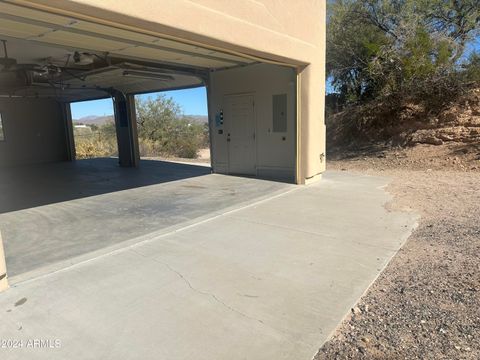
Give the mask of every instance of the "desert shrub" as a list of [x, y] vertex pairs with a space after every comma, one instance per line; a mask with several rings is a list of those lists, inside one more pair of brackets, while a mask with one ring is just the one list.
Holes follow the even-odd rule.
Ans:
[[[196, 158], [199, 150], [209, 146], [208, 125], [191, 122], [183, 116], [180, 106], [171, 99], [161, 94], [155, 98], [141, 99], [136, 98], [137, 121], [140, 156], [145, 157], [167, 157]], [[75, 137], [77, 158], [82, 159], [87, 158], [117, 156], [116, 130], [114, 123], [110, 122], [100, 126], [89, 126], [85, 128], [75, 128]]]
[[148, 154], [143, 156], [173, 156], [185, 158], [196, 158], [199, 149], [208, 145], [208, 128], [200, 124], [189, 122], [182, 114], [180, 106], [171, 99], [163, 95], [160, 95], [155, 98], [139, 99], [136, 100], [137, 119], [137, 124], [141, 147], [141, 153]]
[[140, 156], [143, 157], [147, 157], [164, 156], [161, 151], [162, 149], [161, 145], [157, 142], [153, 140], [146, 139], [140, 138], [139, 141], [139, 146]]
[[85, 138], [79, 138], [81, 139], [76, 141], [76, 154], [78, 159], [82, 159], [102, 157], [108, 157], [117, 155], [117, 145], [115, 141], [106, 141], [105, 139]]
[[116, 156], [118, 152], [117, 147], [115, 128], [114, 123], [109, 123], [93, 128], [89, 126], [86, 128], [75, 128], [74, 130], [76, 153], [76, 157], [79, 159]]
[[100, 140], [111, 141], [116, 141], [116, 130], [114, 122], [108, 122], [98, 127], [96, 132], [98, 137]]
[[171, 132], [165, 139], [155, 140], [150, 138], [140, 137], [139, 140], [140, 156], [150, 156], [148, 157], [161, 156], [167, 157], [171, 156], [183, 158], [196, 158], [199, 149], [206, 147], [208, 147], [208, 139], [206, 142], [201, 126], [196, 124], [180, 124], [176, 130]]
[[462, 65], [463, 73], [464, 77], [464, 81], [473, 83], [480, 84], [480, 54], [475, 52], [473, 52], [469, 57], [467, 61], [463, 64]]

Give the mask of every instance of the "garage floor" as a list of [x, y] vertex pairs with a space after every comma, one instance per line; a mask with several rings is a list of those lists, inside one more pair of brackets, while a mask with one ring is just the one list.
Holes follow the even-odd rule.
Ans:
[[82, 255], [92, 256], [91, 252], [111, 251], [112, 247], [125, 245], [124, 241], [137, 242], [139, 237], [146, 237], [172, 230], [174, 226], [196, 219], [244, 202], [253, 200], [293, 186], [274, 182], [210, 174], [209, 167], [158, 161], [142, 161], [140, 169], [120, 168], [116, 158], [77, 161], [73, 163], [57, 163], [12, 169], [0, 172], [0, 228], [5, 248], [8, 271], [13, 281], [20, 280], [59, 268], [82, 259]]
[[[181, 196], [172, 214], [178, 216], [194, 200], [199, 207], [204, 196], [215, 204], [229, 205], [220, 199], [234, 197], [243, 186], [244, 202], [223, 211], [215, 211], [173, 231], [152, 236], [61, 270], [19, 283], [0, 295], [0, 339], [14, 339], [20, 345], [15, 349], [0, 349], [2, 359], [192, 359], [309, 360], [406, 240], [417, 222], [415, 214], [387, 211], [383, 205], [391, 199], [384, 189], [388, 179], [328, 171], [320, 183], [304, 187], [295, 187], [256, 180], [209, 175], [154, 186], [165, 186], [169, 191], [155, 192], [157, 200]], [[140, 197], [123, 193], [138, 205], [150, 203], [149, 195]], [[50, 347], [27, 346], [36, 339], [48, 341]], [[260, 199], [248, 194], [252, 191], [269, 195]], [[196, 189], [198, 198], [190, 198], [192, 189]], [[94, 204], [104, 209], [101, 198]], [[141, 214], [151, 205], [137, 209]]]

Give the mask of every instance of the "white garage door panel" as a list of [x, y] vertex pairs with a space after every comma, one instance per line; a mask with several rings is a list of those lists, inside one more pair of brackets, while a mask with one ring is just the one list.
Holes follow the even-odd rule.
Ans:
[[145, 59], [159, 60], [174, 61], [181, 61], [183, 56], [177, 53], [160, 50], [156, 49], [141, 47], [129, 47], [116, 52], [115, 50], [115, 54], [127, 56], [137, 57]]
[[119, 28], [77, 18], [75, 13], [71, 16], [59, 15], [44, 11], [32, 9], [22, 6], [4, 3], [0, 1], [0, 35], [31, 40], [40, 43], [44, 43], [67, 48], [91, 51], [109, 52], [116, 55], [122, 55], [155, 62], [171, 62], [190, 66], [206, 68], [224, 68], [253, 62], [253, 60], [244, 58], [240, 56], [224, 53], [192, 44], [185, 43], [152, 35]]
[[20, 38], [25, 39], [34, 36], [38, 36], [51, 30], [49, 28], [33, 25], [21, 23], [13, 21], [6, 19], [0, 19], [0, 34], [8, 36]]
[[38, 40], [45, 42], [73, 47], [77, 46], [83, 48], [87, 48], [92, 50], [105, 51], [111, 51], [124, 48], [131, 46], [127, 43], [117, 42], [89, 36], [61, 31], [54, 31], [56, 32], [51, 32], [40, 38]]
[[49, 13], [40, 11], [1, 2], [0, 5], [0, 12], [3, 13], [23, 17], [28, 19], [32, 19], [49, 23], [57, 25], [62, 25], [66, 26], [70, 24], [76, 20], [63, 16], [56, 15]]
[[76, 29], [100, 34], [133, 41], [147, 43], [153, 43], [159, 39], [152, 36], [131, 32], [133, 31], [128, 31], [117, 28], [92, 23], [84, 21], [79, 21], [71, 27]]

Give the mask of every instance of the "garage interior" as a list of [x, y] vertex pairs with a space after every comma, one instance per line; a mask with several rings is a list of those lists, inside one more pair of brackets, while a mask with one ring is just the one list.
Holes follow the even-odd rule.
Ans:
[[[285, 64], [263, 62], [246, 55], [228, 53], [209, 48], [3, 2], [0, 6], [0, 109], [3, 136], [0, 142], [0, 223], [10, 278], [51, 264], [155, 232], [218, 210], [286, 188], [289, 184], [245, 178], [234, 178], [218, 174], [237, 175], [294, 182], [296, 168], [296, 69]], [[139, 161], [134, 94], [198, 87], [207, 86], [212, 168], [156, 161]], [[119, 159], [75, 160], [75, 148], [70, 107], [71, 102], [107, 98], [113, 98]]]

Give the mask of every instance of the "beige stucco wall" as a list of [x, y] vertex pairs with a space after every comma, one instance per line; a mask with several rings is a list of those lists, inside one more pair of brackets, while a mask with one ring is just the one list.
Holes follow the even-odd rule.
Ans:
[[326, 0], [304, 0], [300, 1], [282, 0], [151, 0], [120, 1], [115, 0], [18, 0], [17, 2], [41, 7], [47, 10], [59, 13], [69, 14], [112, 25], [152, 33], [229, 51], [240, 52], [270, 61], [281, 61], [297, 67], [300, 77], [298, 118], [299, 126], [299, 144], [297, 180], [300, 184], [313, 178], [325, 169], [324, 83], [325, 77], [325, 22]]
[[[293, 180], [295, 173], [295, 147], [296, 141], [295, 137], [296, 131], [295, 126], [296, 108], [295, 104], [296, 96], [296, 74], [294, 69], [290, 68], [267, 64], [258, 64], [250, 66], [214, 72], [210, 74], [209, 117], [213, 122], [216, 114], [225, 108], [224, 102], [225, 96], [240, 94], [250, 94], [254, 97], [256, 128], [256, 161], [257, 175], [278, 178], [288, 178]], [[223, 130], [222, 126], [218, 127], [211, 123], [212, 155], [212, 164], [215, 172], [227, 173], [227, 133], [219, 134], [217, 130]], [[273, 132], [273, 112], [272, 95], [287, 94], [287, 132]]]
[[67, 160], [68, 156], [67, 151], [66, 129], [60, 104], [53, 100], [47, 99], [37, 99], [5, 98], [0, 100], [0, 111], [2, 118], [5, 140], [0, 142], [0, 166], [14, 166], [28, 164], [62, 161]]
[[326, 132], [324, 112], [325, 100], [325, 87], [324, 82], [317, 79], [325, 79], [325, 67], [320, 63], [313, 63], [299, 73], [299, 102], [298, 106], [299, 112], [298, 116], [300, 137], [299, 138], [299, 150], [301, 154], [297, 178], [299, 183], [308, 183], [316, 180], [325, 169], [326, 165]]
[[304, 0], [300, 1], [284, 0], [238, 0], [234, 1], [224, 0], [141, 0], [129, 1], [107, 0], [37, 0], [27, 1], [19, 0], [18, 3], [40, 4], [53, 9], [70, 11], [78, 15], [84, 15], [109, 21], [113, 24], [122, 24], [163, 34], [185, 40], [196, 41], [206, 44], [233, 49], [261, 56], [263, 54], [270, 58], [283, 59], [301, 64], [306, 64], [316, 57], [322, 37], [325, 8], [325, 0]]

